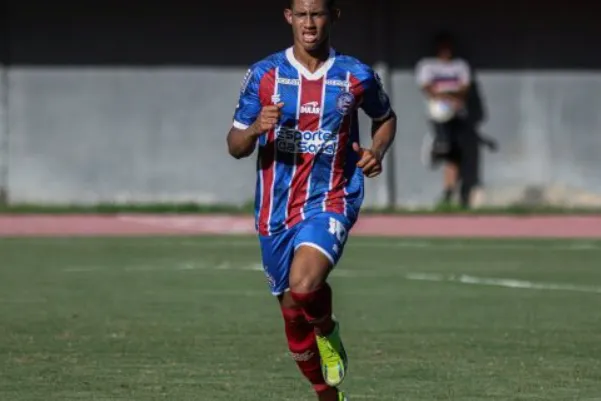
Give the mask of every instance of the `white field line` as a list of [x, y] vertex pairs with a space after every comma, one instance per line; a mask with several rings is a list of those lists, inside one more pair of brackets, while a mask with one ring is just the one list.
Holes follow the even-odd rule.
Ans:
[[[433, 250], [454, 250], [461, 251], [484, 250], [505, 250], [566, 251], [601, 251], [601, 241], [591, 240], [541, 240], [536, 243], [504, 242], [496, 242], [488, 240], [473, 242], [469, 241], [453, 240], [430, 241], [426, 240], [402, 240], [376, 239], [358, 240], [354, 238], [347, 244], [346, 249], [363, 249], [367, 248], [423, 250], [429, 252]], [[234, 238], [230, 239], [214, 238], [205, 238], [201, 240], [185, 239], [164, 241], [150, 238], [148, 241], [127, 243], [125, 247], [132, 248], [163, 247], [167, 248], [180, 247], [189, 247], [202, 249], [211, 248], [253, 248], [258, 250], [259, 244], [258, 240], [254, 238]], [[56, 239], [51, 239], [53, 247], [62, 245], [73, 246], [73, 241], [60, 242]], [[27, 239], [29, 244], [35, 244], [36, 240], [39, 244], [48, 244], [47, 239]]]
[[[381, 277], [398, 278], [413, 281], [424, 281], [454, 283], [485, 286], [493, 286], [517, 289], [539, 290], [580, 292], [601, 294], [601, 286], [582, 285], [566, 283], [559, 283], [539, 282], [506, 278], [490, 278], [467, 275], [448, 275], [433, 273], [407, 273], [403, 275], [369, 270], [345, 270], [341, 269], [333, 271], [333, 277], [350, 278]], [[224, 262], [216, 265], [200, 263], [186, 263], [170, 268], [160, 268], [156, 266], [136, 266], [126, 267], [124, 271], [132, 272], [155, 271], [176, 271], [209, 270], [216, 271], [220, 270], [241, 271], [250, 271], [263, 272], [262, 264], [238, 265]], [[97, 266], [88, 268], [65, 268], [62, 272], [90, 272], [103, 270]], [[226, 290], [211, 290], [217, 294]]]
[[509, 288], [542, 290], [571, 291], [591, 293], [601, 293], [601, 286], [590, 286], [562, 283], [547, 283], [505, 278], [485, 278], [466, 275], [448, 275], [420, 273], [410, 273], [404, 276], [408, 280], [461, 283], [473, 285], [496, 286]]
[[[590, 241], [556, 242], [541, 242], [536, 244], [485, 242], [476, 243], [474, 242], [459, 242], [411, 241], [380, 241], [368, 240], [370, 241], [350, 242], [346, 247], [351, 249], [360, 248], [376, 248], [399, 249], [405, 248], [409, 249], [431, 251], [432, 249], [449, 250], [463, 250], [468, 251], [481, 249], [484, 250], [549, 250], [572, 251], [601, 250], [601, 242]], [[258, 247], [258, 242], [255, 240], [249, 240], [238, 239], [227, 241], [222, 240], [201, 242], [186, 241], [177, 245], [205, 247]]]
[[[371, 239], [367, 241], [358, 241], [354, 240], [347, 244], [346, 249], [367, 248], [406, 249], [429, 251], [435, 250], [456, 250], [461, 251], [484, 250], [536, 250], [547, 251], [551, 250], [564, 251], [601, 251], [601, 241], [576, 240], [556, 241], [550, 240], [537, 243], [509, 243], [488, 241], [478, 242], [449, 241], [447, 240], [439, 242], [433, 241], [393, 241], [385, 240], [379, 241]], [[200, 240], [160, 241], [154, 240], [150, 243], [142, 242], [138, 244], [130, 243], [125, 246], [134, 248], [155, 247], [195, 247], [200, 249], [211, 248], [259, 248], [259, 242], [254, 239], [237, 238], [228, 240], [218, 239], [213, 240], [209, 239]]]

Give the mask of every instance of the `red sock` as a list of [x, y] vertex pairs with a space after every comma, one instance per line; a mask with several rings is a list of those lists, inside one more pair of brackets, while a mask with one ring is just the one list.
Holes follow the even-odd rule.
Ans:
[[306, 320], [301, 309], [294, 309], [282, 308], [282, 312], [285, 324], [285, 331], [288, 343], [288, 346], [292, 356], [303, 375], [309, 380], [316, 392], [321, 392], [330, 388], [324, 381], [321, 370], [320, 359], [313, 328]]
[[312, 324], [317, 326], [325, 322], [328, 326], [331, 319], [332, 311], [332, 291], [328, 283], [324, 283], [321, 287], [314, 291], [309, 293], [300, 293], [291, 291], [291, 295], [294, 300], [301, 305], [303, 305], [303, 309], [306, 320]]

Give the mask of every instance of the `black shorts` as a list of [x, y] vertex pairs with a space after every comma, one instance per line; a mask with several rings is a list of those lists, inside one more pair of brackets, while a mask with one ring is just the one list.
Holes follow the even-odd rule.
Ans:
[[459, 164], [462, 158], [462, 147], [461, 142], [466, 130], [466, 122], [459, 118], [455, 118], [447, 122], [441, 123], [431, 121], [434, 133], [434, 140], [432, 146], [432, 158], [433, 162], [443, 161], [447, 161]]
[[440, 123], [432, 122], [434, 133], [434, 140], [432, 145], [431, 156], [432, 165], [435, 166], [442, 162], [448, 162], [456, 164], [459, 168], [459, 173], [462, 181], [472, 186], [480, 184], [480, 167], [479, 144], [477, 133], [468, 120], [456, 118], [445, 123]]

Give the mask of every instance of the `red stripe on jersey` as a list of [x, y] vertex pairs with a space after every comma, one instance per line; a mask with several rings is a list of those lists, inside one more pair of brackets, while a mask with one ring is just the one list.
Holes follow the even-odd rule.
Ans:
[[[310, 176], [313, 164], [312, 160], [316, 155], [309, 153], [302, 153], [298, 152], [295, 158], [295, 168], [290, 187], [290, 194], [287, 208], [288, 218], [287, 224], [289, 228], [303, 219], [302, 211], [306, 201], [310, 180]], [[300, 96], [298, 126], [298, 131], [303, 132], [317, 132], [320, 128], [320, 115], [321, 115], [324, 78], [316, 80], [308, 80], [302, 76], [299, 89], [301, 92]]]
[[[354, 151], [349, 144], [351, 127], [354, 111], [350, 110], [344, 117], [339, 130], [338, 139], [338, 146], [333, 160], [332, 171], [332, 176], [330, 184], [330, 189], [326, 195], [325, 206], [325, 211], [337, 213], [345, 214], [345, 191], [346, 179], [344, 174], [347, 152]], [[351, 75], [349, 78], [350, 82], [349, 89], [355, 98], [355, 107], [360, 104], [363, 91], [359, 80]]]
[[[269, 219], [271, 214], [272, 190], [274, 184], [275, 172], [275, 157], [276, 153], [275, 130], [271, 129], [267, 134], [266, 143], [259, 151], [259, 173], [261, 176], [261, 201], [258, 222], [258, 230], [261, 235], [269, 235]], [[264, 74], [259, 84], [259, 98], [262, 106], [268, 105], [272, 103], [271, 98], [274, 93], [275, 85], [275, 68]]]
[[345, 183], [344, 171], [346, 156], [346, 154], [349, 150], [348, 145], [352, 114], [352, 113], [343, 117], [338, 137], [338, 145], [334, 157], [332, 169], [332, 176], [330, 185], [330, 189], [326, 195], [325, 208], [326, 212], [344, 213], [345, 209], [345, 194], [344, 190], [346, 182]]

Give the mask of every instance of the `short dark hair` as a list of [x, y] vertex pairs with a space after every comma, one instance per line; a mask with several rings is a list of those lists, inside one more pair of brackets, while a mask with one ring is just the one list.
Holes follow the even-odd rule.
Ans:
[[[336, 0], [326, 0], [326, 7], [330, 10], [334, 9], [336, 6]], [[294, 1], [296, 0], [288, 0], [288, 8], [292, 9], [294, 5]]]

